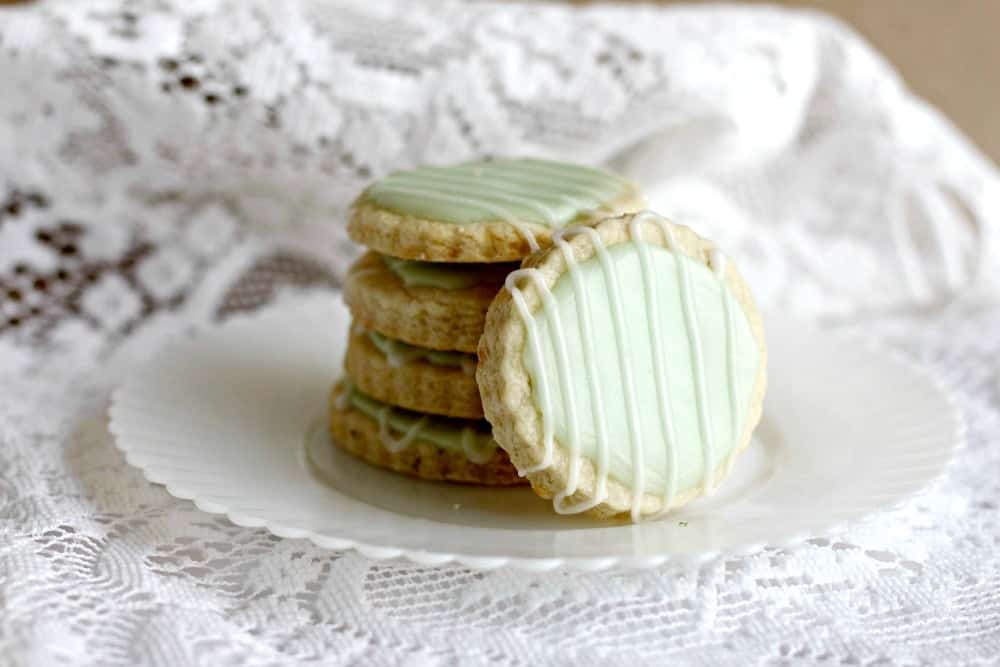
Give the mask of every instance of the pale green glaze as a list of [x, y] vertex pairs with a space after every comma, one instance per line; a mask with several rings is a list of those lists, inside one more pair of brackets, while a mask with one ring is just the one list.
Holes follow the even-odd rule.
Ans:
[[470, 366], [474, 368], [476, 364], [476, 355], [454, 351], [441, 351], [412, 345], [395, 339], [389, 338], [377, 332], [369, 331], [367, 335], [374, 345], [390, 360], [395, 359], [402, 362], [419, 359], [438, 366], [465, 368]]
[[[731, 408], [727, 369], [726, 324], [723, 294], [724, 284], [708, 267], [680, 254], [689, 271], [692, 298], [700, 333], [710, 430], [714, 434], [713, 469], [732, 451], [739, 437], [760, 362], [759, 353], [742, 307], [733, 301], [733, 358], [737, 389], [737, 433], [731, 426]], [[678, 471], [676, 492], [681, 493], [700, 484], [704, 473], [704, 445], [699, 425], [691, 350], [683, 316], [676, 255], [664, 248], [648, 246], [659, 301], [660, 327], [673, 420], [677, 435]], [[647, 492], [660, 493], [665, 488], [667, 451], [657, 395], [647, 310], [637, 246], [624, 242], [607, 249], [621, 281], [627, 348], [634, 373]], [[610, 443], [609, 474], [629, 486], [633, 481], [628, 422], [609, 297], [601, 265], [596, 256], [578, 266], [592, 315], [597, 373], [603, 397]], [[575, 296], [569, 273], [561, 275], [552, 289], [564, 331], [576, 410], [579, 417], [581, 456], [595, 460], [598, 448]], [[557, 441], [565, 446], [569, 441], [569, 428], [556, 368], [551, 327], [541, 307], [532, 316], [539, 332], [543, 357], [544, 377], [552, 393], [551, 416]], [[523, 359], [535, 388], [542, 379], [526, 347]], [[535, 405], [542, 411], [537, 390], [532, 392]]]
[[382, 255], [382, 259], [386, 266], [409, 287], [431, 287], [449, 290], [464, 289], [486, 284], [500, 284], [507, 273], [515, 268], [517, 264], [505, 263], [492, 264], [474, 263], [449, 263], [408, 260]]
[[587, 211], [598, 208], [634, 190], [633, 186], [625, 179], [603, 171], [571, 164], [529, 159], [469, 163], [447, 167], [422, 167], [392, 174], [371, 186], [366, 196], [379, 206], [397, 212], [435, 221], [464, 224], [487, 221], [512, 220], [537, 223], [552, 227], [565, 225]]
[[380, 414], [384, 411], [386, 423], [395, 434], [405, 433], [421, 418], [428, 418], [416, 435], [414, 441], [425, 441], [447, 450], [464, 454], [463, 439], [463, 432], [468, 429], [474, 430], [474, 446], [479, 450], [495, 449], [496, 445], [493, 439], [490, 424], [484, 420], [473, 420], [427, 415], [389, 405], [372, 398], [359, 391], [353, 384], [345, 382], [345, 390], [350, 405], [367, 416], [377, 421], [381, 419]]

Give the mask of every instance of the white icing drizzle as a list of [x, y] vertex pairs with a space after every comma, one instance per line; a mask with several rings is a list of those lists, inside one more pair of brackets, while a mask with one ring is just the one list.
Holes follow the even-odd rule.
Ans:
[[440, 172], [436, 174], [427, 169], [413, 174], [410, 179], [420, 182], [426, 188], [428, 193], [443, 194], [451, 193], [467, 196], [478, 197], [484, 200], [522, 205], [535, 211], [547, 225], [553, 225], [558, 218], [556, 212], [537, 199], [517, 194], [517, 190], [499, 183], [491, 183], [488, 192], [484, 192], [480, 181], [474, 176], [468, 176], [457, 173], [447, 174]]
[[[602, 202], [602, 198], [595, 195], [593, 186], [576, 183], [562, 183], [560, 188], [566, 192], [553, 193], [543, 184], [539, 183], [536, 176], [519, 172], [502, 173], [503, 181], [491, 183], [491, 189], [508, 194], [518, 194], [527, 190], [536, 193], [543, 199], [555, 199], [568, 205], [580, 208], [592, 207]], [[479, 175], [475, 173], [464, 173], [435, 168], [425, 168], [412, 174], [412, 180], [428, 180], [442, 184], [460, 183], [465, 184], [481, 184]], [[497, 179], [500, 175], [494, 172], [493, 177]], [[555, 224], [555, 218], [551, 218], [550, 224]]]
[[386, 449], [393, 453], [397, 453], [406, 449], [413, 441], [430, 418], [423, 416], [416, 420], [403, 434], [401, 438], [396, 438], [392, 436], [388, 423], [388, 419], [392, 409], [390, 405], [385, 405], [379, 410], [378, 415], [379, 433], [381, 442]]
[[[422, 360], [432, 365], [447, 368], [458, 368], [466, 375], [471, 376], [475, 374], [477, 362], [475, 355], [459, 352], [439, 351], [413, 345], [373, 332], [368, 332], [361, 328], [353, 333], [368, 336], [376, 350], [384, 356], [389, 367], [394, 368], [399, 368], [404, 365]], [[457, 363], [451, 360], [457, 356]], [[448, 356], [452, 358], [445, 360]]]
[[[397, 453], [410, 447], [415, 441], [420, 440], [449, 451], [456, 452], [461, 451], [470, 462], [478, 464], [486, 463], [492, 460], [497, 450], [495, 440], [470, 420], [461, 420], [401, 410], [367, 397], [356, 389], [353, 384], [345, 378], [342, 390], [337, 394], [333, 405], [339, 411], [347, 410], [351, 406], [375, 421], [378, 426], [380, 443], [390, 452]], [[398, 438], [393, 432], [401, 434]], [[451, 423], [443, 424], [441, 420]]]
[[[649, 247], [643, 238], [641, 223], [650, 216], [646, 211], [633, 217], [629, 224], [629, 233], [638, 250], [643, 281], [645, 303], [649, 312], [647, 320], [652, 348], [653, 366], [658, 402], [660, 421], [663, 431], [663, 438], [666, 451], [666, 462], [665, 487], [663, 491], [663, 505], [660, 514], [667, 513], [676, 494], [677, 478], [677, 438], [667, 379], [667, 371], [660, 327], [659, 301], [656, 297], [656, 277], [652, 268]], [[635, 513], [635, 500], [633, 500], [633, 520], [636, 520]], [[636, 490], [634, 495], [641, 495], [640, 491]]]
[[[553, 464], [554, 430], [551, 415], [552, 397], [546, 374], [539, 332], [518, 283], [521, 278], [533, 282], [541, 298], [543, 311], [549, 326], [559, 386], [567, 416], [569, 465], [565, 488], [553, 496], [554, 509], [560, 513], [584, 512], [606, 499], [609, 446], [602, 391], [597, 376], [592, 329], [592, 317], [572, 249], [565, 239], [576, 234], [587, 234], [600, 262], [610, 304], [629, 430], [633, 485], [630, 515], [634, 522], [641, 519], [641, 505], [645, 491], [643, 454], [636, 391], [621, 304], [621, 285], [616, 269], [599, 234], [590, 227], [576, 227], [558, 231], [552, 239], [566, 261], [566, 270], [572, 281], [591, 399], [591, 411], [597, 435], [596, 489], [592, 499], [568, 506], [564, 501], [576, 492], [579, 480], [580, 450], [578, 418], [570, 381], [566, 337], [554, 298], [537, 268], [520, 269], [508, 275], [505, 285], [526, 328], [528, 349], [532, 364], [538, 369], [536, 388], [541, 406], [544, 451], [541, 463], [518, 470], [522, 476], [547, 469]], [[642, 222], [658, 224], [666, 240], [669, 251], [680, 255], [670, 223], [653, 211], [642, 211], [634, 216], [629, 225], [629, 234], [638, 251], [643, 282], [644, 297], [649, 313], [648, 322], [660, 420], [663, 431], [667, 470], [661, 514], [669, 510], [677, 491], [677, 438], [667, 381], [665, 356], [662, 341], [655, 275], [651, 264], [649, 248], [642, 235]], [[704, 464], [702, 490], [706, 495], [711, 493], [713, 480], [714, 431], [708, 403], [704, 359], [688, 266], [678, 258], [677, 265], [681, 307], [691, 355], [693, 380]], [[731, 408], [730, 419], [734, 438], [739, 425], [738, 392], [734, 355], [736, 347], [732, 297], [725, 285], [726, 260], [722, 253], [715, 248], [709, 254], [709, 266], [721, 282], [725, 313], [727, 380]], [[734, 458], [731, 451], [723, 464], [727, 471]]]
[[[733, 299], [728, 289], [723, 288], [722, 293], [726, 335], [726, 354], [728, 360], [734, 360], [737, 333], [734, 322]], [[731, 433], [737, 434], [739, 427], [739, 389], [735, 363], [731, 361], [727, 365], [727, 386], [730, 402], [730, 417]], [[713, 248], [709, 255], [710, 263], [716, 276], [724, 283], [727, 265], [725, 257], [718, 248]], [[727, 457], [727, 470], [731, 460], [731, 457]]]
[[[677, 260], [678, 277], [681, 293], [681, 304], [692, 357], [692, 368], [699, 427], [702, 436], [704, 472], [703, 477], [703, 492], [707, 495], [712, 492], [713, 472], [712, 461], [714, 450], [714, 435], [710, 423], [710, 416], [707, 411], [708, 405], [703, 353], [694, 300], [690, 284], [689, 268], [685, 262]], [[667, 239], [670, 249], [676, 252], [676, 243], [672, 231], [664, 219], [659, 218], [660, 226]]]
[[[582, 279], [578, 270], [572, 247], [565, 241], [563, 232], [558, 232], [553, 238], [553, 242], [563, 255], [573, 286], [578, 315], [578, 326], [580, 330], [591, 400], [591, 412], [594, 422], [598, 445], [597, 477], [598, 482], [591, 506], [595, 506], [604, 500], [607, 494], [607, 477], [610, 449], [605, 416], [603, 408], [603, 392], [598, 376], [592, 331], [593, 322]], [[564, 495], [571, 495], [575, 490], [575, 485], [571, 491], [568, 487]], [[590, 508], [585, 503], [580, 506], [580, 512]]]
[[[523, 275], [534, 276], [536, 285], [541, 289], [546, 289], [536, 269], [520, 269], [509, 274], [505, 281], [505, 287], [509, 292], [521, 318], [528, 330], [527, 342], [532, 361], [536, 368], [544, 369], [538, 330], [520, 290], [516, 284], [517, 279]], [[518, 469], [521, 476], [547, 469], [552, 465], [553, 455], [554, 426], [551, 419], [546, 417], [551, 411], [552, 402], [550, 390], [547, 383], [543, 380], [537, 389], [542, 408], [543, 422], [543, 442], [544, 452], [542, 460], [536, 465]]]
[[[563, 405], [569, 421], [569, 435], [572, 461], [576, 464], [571, 467], [568, 487], [575, 491], [578, 480], [579, 452], [579, 425], [575, 402], [573, 398], [573, 389], [569, 374], [569, 360], [564, 332], [560, 316], [553, 296], [536, 270], [523, 269], [510, 273], [506, 283], [516, 285], [516, 280], [521, 277], [526, 277], [535, 283], [542, 296], [545, 314], [550, 327], [556, 334], [552, 340]], [[552, 440], [550, 431], [546, 440], [546, 454], [551, 466], [551, 454]], [[555, 506], [558, 512], [562, 498], [571, 495], [572, 491], [558, 498]], [[518, 307], [526, 307], [522, 299]]]
[[[644, 478], [645, 470], [637, 398], [630, 351], [625, 341], [625, 320], [621, 305], [622, 301], [621, 288], [619, 277], [603, 243], [595, 230], [589, 227], [575, 227], [563, 231], [562, 238], [583, 233], [590, 239], [601, 264], [606, 286], [612, 313], [612, 322], [615, 333], [615, 345], [619, 363], [619, 370], [625, 398], [626, 413], [628, 421], [630, 448], [633, 465], [633, 505], [631, 509], [632, 520], [638, 520], [645, 483]], [[560, 507], [557, 503], [556, 508], [557, 512], [574, 513], [590, 508]], [[571, 441], [579, 437], [572, 428], [569, 435]], [[576, 442], [572, 449], [577, 452], [580, 446]], [[546, 289], [548, 296], [546, 301], [554, 299]], [[568, 267], [570, 272], [574, 271], [575, 264]], [[576, 470], [570, 472], [572, 479]], [[591, 500], [590, 506], [597, 504]], [[559, 499], [559, 493], [554, 498]], [[561, 339], [562, 331], [558, 335]]]
[[493, 458], [495, 451], [495, 447], [485, 447], [478, 444], [475, 431], [470, 426], [463, 429], [461, 438], [463, 451], [466, 457], [472, 462], [478, 464], [485, 464]]
[[602, 203], [611, 201], [632, 190], [631, 184], [619, 176], [587, 167], [532, 159], [522, 159], [443, 167], [426, 166], [391, 175], [374, 185], [372, 191], [375, 200], [386, 195], [396, 198], [413, 198], [426, 204], [457, 205], [509, 223], [527, 240], [533, 252], [538, 249], [537, 238], [525, 223], [530, 222], [552, 228], [565, 224], [582, 213], [601, 208]]
[[382, 273], [382, 267], [375, 265], [377, 266], [365, 266], [355, 267], [350, 270], [349, 276], [353, 278], [362, 278], [366, 276]]
[[[518, 161], [516, 167], [506, 164], [501, 167], [506, 171], [515, 168], [521, 172], [536, 173], [540, 175], [553, 177], [563, 180], [569, 180], [593, 186], [605, 185], [608, 180], [621, 184], [628, 184], [625, 179], [615, 174], [596, 171], [586, 167], [564, 164], [554, 165], [538, 160], [528, 160]], [[570, 169], [572, 173], [565, 173]]]
[[528, 242], [532, 252], [537, 251], [540, 247], [533, 232], [521, 222], [506, 208], [484, 200], [457, 195], [383, 182], [379, 186], [382, 191], [414, 196], [418, 196], [443, 202], [463, 205], [483, 211], [510, 224], [521, 233]]
[[395, 341], [388, 338], [388, 344], [383, 351], [388, 365], [392, 368], [398, 368], [403, 365], [411, 362], [423, 356], [422, 350], [412, 347], [403, 348]]

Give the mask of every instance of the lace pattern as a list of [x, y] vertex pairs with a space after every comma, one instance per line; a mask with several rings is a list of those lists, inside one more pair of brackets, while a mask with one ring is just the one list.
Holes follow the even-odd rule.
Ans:
[[[0, 10], [0, 401], [0, 662], [19, 664], [506, 664], [634, 664], [674, 660], [684, 664], [996, 664], [1000, 649], [998, 539], [1000, 396], [998, 179], [996, 171], [938, 113], [910, 95], [882, 59], [847, 29], [819, 15], [739, 8], [642, 8], [426, 3], [49, 0]], [[739, 264], [763, 305], [876, 335], [929, 369], [953, 391], [969, 425], [968, 443], [945, 480], [925, 496], [835, 538], [820, 537], [794, 550], [767, 549], [739, 558], [641, 573], [559, 574], [483, 573], [376, 562], [230, 525], [147, 483], [113, 448], [104, 415], [110, 389], [166, 340], [300, 293], [335, 288], [356, 251], [344, 234], [345, 205], [366, 182], [398, 167], [516, 153], [606, 163], [644, 184], [656, 208], [720, 241]]]

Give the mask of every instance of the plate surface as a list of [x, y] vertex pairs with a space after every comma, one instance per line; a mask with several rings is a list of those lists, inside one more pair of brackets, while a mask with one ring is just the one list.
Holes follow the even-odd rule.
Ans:
[[701, 559], [799, 541], [835, 530], [852, 520], [901, 502], [940, 475], [961, 439], [961, 422], [949, 398], [919, 370], [855, 339], [776, 319], [768, 320], [769, 388], [761, 423], [748, 450], [737, 461], [732, 474], [711, 497], [695, 501], [665, 519], [637, 524], [599, 522], [582, 516], [561, 517], [527, 488], [493, 489], [419, 481], [368, 466], [335, 449], [328, 440], [323, 419], [328, 390], [340, 372], [350, 317], [337, 295], [279, 307], [230, 322], [216, 330], [171, 346], [114, 393], [110, 426], [129, 462], [177, 497], [189, 499], [206, 512], [223, 513], [238, 525], [263, 526], [280, 536], [306, 538], [328, 549], [354, 548], [373, 558], [405, 557], [422, 564], [457, 562], [475, 568], [511, 566], [534, 570], [656, 566], [670, 559]]

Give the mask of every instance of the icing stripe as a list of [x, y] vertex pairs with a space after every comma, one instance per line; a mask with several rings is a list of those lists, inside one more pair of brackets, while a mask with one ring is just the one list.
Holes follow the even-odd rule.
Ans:
[[429, 417], [424, 416], [412, 423], [399, 439], [394, 438], [389, 430], [388, 419], [392, 409], [391, 405], [385, 405], [379, 410], [378, 415], [379, 433], [381, 442], [386, 449], [393, 453], [397, 453], [406, 449], [411, 444], [418, 434], [421, 429], [426, 425]]
[[596, 178], [585, 178], [563, 171], [557, 174], [541, 172], [528, 166], [524, 160], [512, 162], [492, 162], [445, 167], [430, 166], [420, 167], [412, 171], [399, 173], [392, 176], [401, 178], [430, 172], [442, 175], [451, 174], [468, 178], [474, 178], [488, 188], [493, 186], [489, 180], [499, 181], [508, 185], [531, 187], [535, 189], [548, 189], [545, 194], [553, 196], [574, 192], [582, 195], [595, 196], [599, 193], [613, 193], [632, 186], [628, 182], [612, 174], [595, 171]]
[[[732, 297], [728, 290], [724, 288], [722, 294], [726, 336], [726, 367], [727, 389], [730, 400], [730, 432], [734, 438], [738, 436], [739, 422], [739, 401], [738, 382], [735, 365], [736, 332], [734, 324], [733, 301]], [[710, 254], [710, 259], [715, 275], [722, 281], [724, 286], [726, 267], [725, 256], [717, 249], [713, 249]]]
[[[544, 369], [543, 359], [537, 326], [525, 302], [522, 294], [516, 285], [517, 274], [527, 270], [519, 270], [509, 274], [505, 285], [528, 331], [527, 340], [532, 361], [536, 368]], [[544, 452], [542, 461], [536, 465], [518, 469], [521, 476], [546, 469], [552, 464], [554, 441], [553, 425], [552, 420], [545, 416], [551, 414], [552, 400], [547, 382], [542, 381], [537, 389], [542, 406], [543, 426], [543, 440]]]
[[[542, 222], [549, 226], [553, 225], [557, 219], [556, 213], [537, 199], [509, 194], [492, 184], [488, 191], [484, 191], [481, 186], [474, 183], [464, 183], [457, 180], [440, 182], [429, 182], [425, 179], [416, 178], [414, 185], [424, 188], [424, 192], [430, 195], [457, 195], [467, 197], [478, 197], [481, 202], [497, 202], [504, 206], [512, 204], [528, 209], [539, 215], [541, 220], [531, 220]], [[389, 184], [384, 189], [390, 191], [396, 191], [400, 186]], [[507, 215], [513, 217], [514, 213], [507, 208]]]
[[463, 429], [461, 439], [463, 452], [468, 459], [473, 463], [478, 464], [483, 464], [489, 461], [494, 455], [496, 447], [485, 447], [477, 444], [476, 434], [473, 429], [467, 427]]
[[579, 165], [531, 159], [513, 161], [486, 163], [487, 168], [494, 167], [501, 169], [516, 169], [551, 176], [556, 178], [603, 185], [610, 181], [621, 185], [628, 185], [627, 181], [618, 175]]
[[473, 463], [488, 461], [495, 453], [497, 446], [488, 429], [490, 425], [484, 421], [444, 417], [415, 412], [395, 407], [372, 398], [359, 391], [350, 381], [345, 379], [342, 388], [333, 405], [336, 409], [342, 411], [352, 407], [373, 420], [378, 424], [380, 442], [388, 450], [395, 453], [404, 450], [416, 441], [426, 442], [451, 452], [464, 452]]
[[413, 345], [385, 336], [374, 331], [362, 332], [385, 358], [388, 366], [392, 368], [397, 368], [416, 361], [422, 361], [435, 366], [454, 368], [458, 368], [468, 375], [474, 375], [477, 361], [475, 355], [467, 353], [435, 350]]
[[[602, 197], [595, 195], [592, 189], [581, 186], [565, 186], [562, 193], [553, 193], [535, 179], [518, 174], [502, 175], [498, 181], [490, 185], [491, 190], [511, 195], [521, 195], [518, 200], [526, 203], [554, 200], [581, 210], [597, 206], [603, 201]], [[412, 180], [420, 183], [429, 182], [436, 185], [482, 185], [482, 178], [472, 174], [449, 171], [439, 171], [428, 169], [422, 169], [413, 172]], [[559, 220], [553, 213], [548, 220], [550, 226]]]
[[648, 213], [644, 212], [633, 217], [629, 224], [629, 233], [638, 250], [643, 281], [645, 302], [649, 312], [648, 323], [660, 420], [665, 448], [666, 471], [662, 513], [667, 513], [676, 494], [677, 480], [677, 438], [667, 379], [667, 372], [660, 326], [659, 302], [655, 297], [657, 293], [655, 274], [652, 269], [649, 247], [642, 237], [642, 228], [641, 223], [650, 217]]
[[603, 406], [603, 393], [599, 379], [592, 333], [593, 329], [592, 315], [586, 296], [586, 291], [579, 272], [572, 249], [561, 232], [554, 235], [553, 241], [560, 250], [567, 264], [567, 269], [572, 281], [577, 308], [577, 323], [580, 330], [591, 400], [591, 410], [598, 442], [597, 485], [593, 500], [578, 504], [572, 508], [576, 511], [584, 511], [602, 502], [607, 494], [608, 463], [610, 450], [606, 421]]
[[486, 213], [510, 224], [518, 230], [528, 242], [532, 252], [536, 251], [540, 248], [532, 231], [521, 222], [506, 208], [472, 198], [426, 191], [418, 188], [413, 188], [382, 182], [378, 185], [382, 192], [415, 196], [447, 203], [466, 205]]
[[529, 194], [532, 200], [556, 198], [571, 201], [582, 198], [589, 206], [622, 194], [627, 190], [627, 183], [607, 180], [582, 179], [573, 175], [561, 174], [557, 177], [526, 168], [521, 164], [489, 163], [483, 166], [449, 167], [422, 167], [415, 170], [394, 175], [373, 187], [381, 187], [383, 183], [395, 182], [401, 185], [412, 185], [425, 179], [441, 182], [449, 178], [477, 185], [484, 191], [501, 189], [509, 194]]
[[460, 224], [498, 220], [510, 223], [527, 239], [533, 250], [537, 249], [537, 240], [524, 223], [530, 221], [550, 227], [562, 226], [571, 222], [583, 213], [601, 208], [602, 203], [609, 204], [634, 189], [624, 178], [595, 169], [568, 164], [538, 160], [502, 160], [443, 167], [422, 167], [409, 171], [393, 173], [369, 188], [368, 197], [377, 204], [405, 213], [410, 212], [438, 221]]
[[631, 512], [633, 520], [638, 520], [643, 496], [645, 469], [637, 398], [630, 352], [625, 342], [625, 322], [621, 304], [622, 300], [621, 287], [618, 274], [604, 244], [595, 230], [589, 227], [574, 227], [565, 231], [563, 237], [581, 233], [586, 235], [592, 243], [601, 264], [606, 290], [608, 295], [615, 335], [616, 350], [619, 363], [619, 372], [624, 393], [629, 432], [630, 449], [633, 468], [633, 501]]
[[[710, 427], [707, 412], [707, 396], [701, 340], [693, 296], [690, 285], [689, 267], [682, 260], [677, 263], [684, 322], [688, 337], [692, 360], [692, 370], [699, 426], [702, 435], [704, 468], [703, 483], [703, 490], [706, 495], [712, 491], [712, 457], [714, 450], [714, 435]], [[676, 252], [676, 243], [673, 233], [664, 220], [660, 218], [660, 225], [668, 241], [670, 248]]]
[[[538, 271], [529, 269], [522, 269], [509, 274], [506, 284], [515, 286], [518, 279], [524, 277], [532, 281], [542, 296], [543, 310], [553, 333], [552, 342], [563, 405], [569, 422], [569, 434], [572, 465], [567, 486], [563, 493], [563, 499], [576, 491], [579, 469], [579, 424], [569, 374], [569, 364], [564, 331], [558, 309], [553, 296], [544, 283]], [[551, 440], [547, 439], [547, 454], [551, 453]], [[522, 298], [520, 304], [527, 310]], [[557, 511], [559, 498], [557, 494]]]

